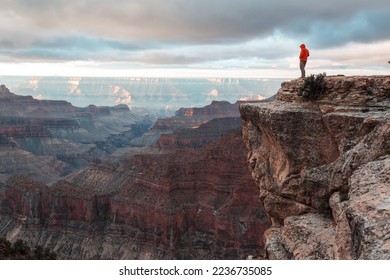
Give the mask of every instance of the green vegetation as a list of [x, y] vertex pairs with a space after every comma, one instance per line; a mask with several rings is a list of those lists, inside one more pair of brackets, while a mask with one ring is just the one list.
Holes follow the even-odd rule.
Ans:
[[56, 254], [48, 249], [41, 246], [37, 246], [33, 251], [25, 241], [18, 239], [15, 243], [11, 243], [11, 242], [4, 238], [0, 238], [0, 260], [53, 260], [57, 258]]
[[301, 89], [300, 94], [304, 100], [316, 100], [321, 94], [325, 93], [327, 89], [326, 87], [324, 78], [326, 77], [326, 73], [321, 73], [323, 74], [313, 75], [315, 74], [308, 76], [310, 77], [305, 78], [303, 87]]

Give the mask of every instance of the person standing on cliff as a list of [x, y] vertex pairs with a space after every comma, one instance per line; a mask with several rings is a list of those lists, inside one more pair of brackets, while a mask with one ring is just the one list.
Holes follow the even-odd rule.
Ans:
[[300, 60], [300, 66], [301, 74], [301, 78], [305, 78], [305, 68], [309, 55], [309, 51], [306, 47], [305, 44], [301, 44], [300, 46], [301, 50], [299, 58]]

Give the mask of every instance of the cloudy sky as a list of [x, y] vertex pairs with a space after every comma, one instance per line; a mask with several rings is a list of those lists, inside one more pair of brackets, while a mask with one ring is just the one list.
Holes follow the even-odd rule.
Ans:
[[390, 74], [390, 0], [237, 0], [49, 0], [0, 0], [0, 75], [51, 75], [82, 76], [155, 76], [178, 77], [231, 76], [238, 77], [283, 78], [299, 76], [298, 59], [300, 44], [305, 42], [311, 53], [307, 67], [307, 73], [318, 73], [355, 75]]

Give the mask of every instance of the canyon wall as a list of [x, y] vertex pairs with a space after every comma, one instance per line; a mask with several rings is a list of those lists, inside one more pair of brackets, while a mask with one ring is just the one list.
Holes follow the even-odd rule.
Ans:
[[260, 199], [272, 224], [265, 234], [266, 257], [270, 259], [390, 259], [390, 80], [390, 76], [358, 77], [324, 77], [325, 92], [313, 101], [307, 101], [302, 97], [303, 79], [283, 83], [276, 101], [265, 103], [241, 104], [240, 109], [243, 126], [243, 137], [249, 151], [248, 161], [252, 175], [260, 191]]

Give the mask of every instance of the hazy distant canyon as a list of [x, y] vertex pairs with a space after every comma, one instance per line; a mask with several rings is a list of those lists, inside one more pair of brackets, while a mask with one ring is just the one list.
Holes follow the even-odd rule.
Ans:
[[30, 95], [37, 99], [65, 100], [76, 106], [84, 107], [92, 104], [98, 106], [112, 106], [123, 104], [133, 107], [141, 107], [145, 109], [151, 109], [150, 112], [168, 115], [174, 114], [176, 110], [182, 107], [200, 107], [208, 105], [214, 100], [225, 100], [233, 103], [241, 99], [259, 99], [273, 95], [279, 89], [282, 79], [240, 79], [224, 78], [200, 79], [136, 78], [102, 78], [80, 77], [17, 77], [1, 76], [1, 80], [12, 92], [23, 95]]

